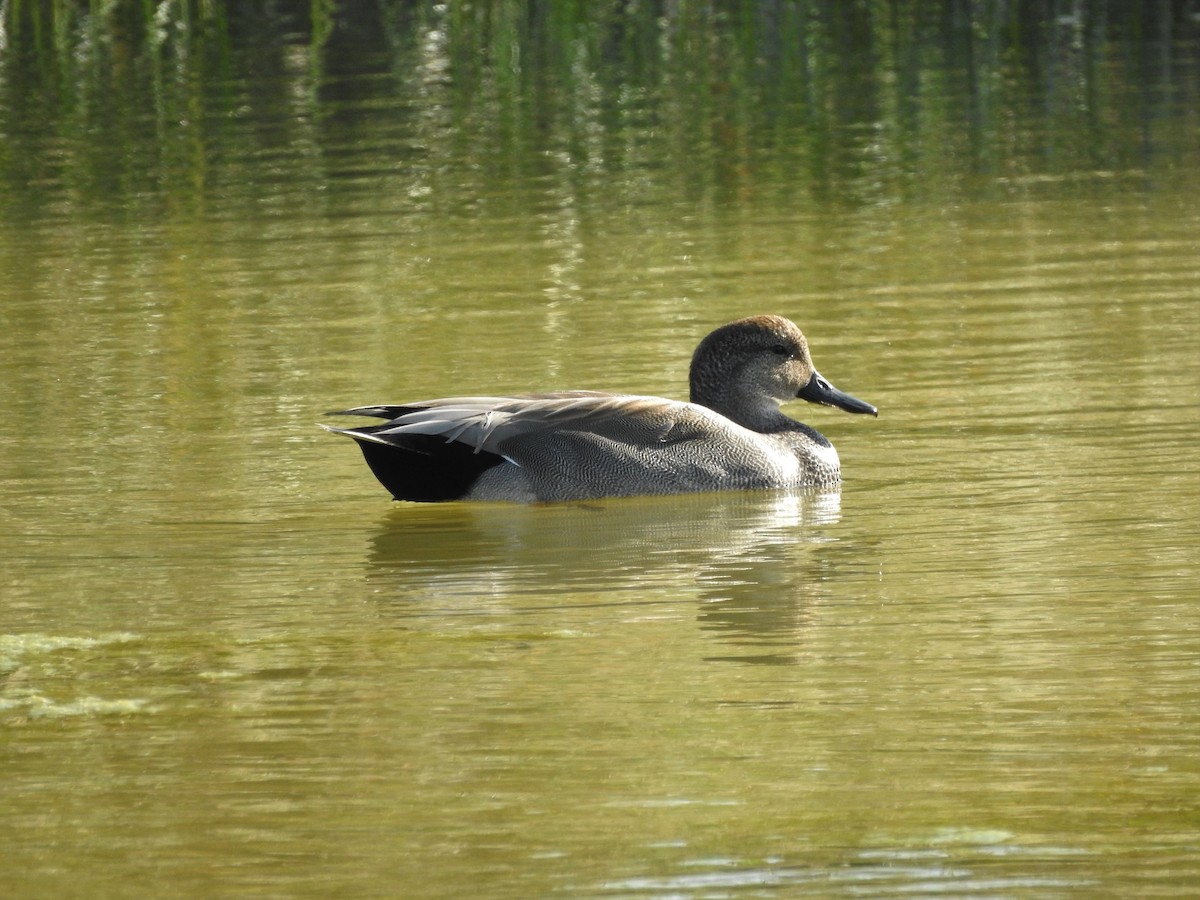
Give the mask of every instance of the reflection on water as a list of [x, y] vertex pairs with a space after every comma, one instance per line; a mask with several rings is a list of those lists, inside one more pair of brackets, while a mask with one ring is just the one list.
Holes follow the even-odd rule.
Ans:
[[[839, 521], [840, 493], [837, 489], [810, 493], [721, 494], [662, 498], [633, 498], [579, 505], [403, 507], [390, 516], [372, 541], [368, 579], [394, 616], [440, 619], [448, 615], [491, 616], [496, 609], [478, 604], [481, 597], [503, 598], [505, 612], [539, 615], [567, 600], [573, 604], [645, 607], [660, 604], [697, 603], [702, 627], [733, 643], [784, 648], [796, 644], [834, 563], [824, 557], [832, 542], [825, 527]], [[737, 658], [776, 661], [791, 658], [782, 649], [771, 655]]]
[[601, 592], [640, 591], [676, 583], [680, 575], [692, 575], [702, 582], [718, 579], [720, 574], [772, 563], [781, 545], [793, 553], [804, 546], [821, 543], [820, 527], [838, 521], [841, 493], [835, 489], [810, 493], [743, 493], [686, 495], [676, 498], [624, 498], [612, 501], [537, 506], [466, 504], [419, 507], [405, 504], [391, 514], [371, 544], [372, 578], [382, 583], [399, 577], [407, 585], [422, 585], [431, 574], [439, 579], [435, 596], [448, 600], [497, 590], [489, 585], [490, 577], [504, 578], [499, 593], [532, 597], [561, 594], [564, 589]]

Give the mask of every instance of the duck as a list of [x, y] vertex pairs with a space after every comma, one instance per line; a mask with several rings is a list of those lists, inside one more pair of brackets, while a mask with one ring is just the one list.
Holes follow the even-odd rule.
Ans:
[[829, 487], [840, 483], [840, 461], [835, 447], [815, 429], [785, 415], [780, 406], [796, 398], [856, 414], [879, 415], [876, 407], [837, 389], [815, 370], [805, 336], [793, 321], [778, 315], [755, 315], [719, 327], [701, 340], [689, 365], [689, 402], [658, 397], [588, 390], [570, 390], [502, 396], [453, 397], [331, 411], [328, 415], [371, 417], [384, 422], [353, 427], [322, 426], [357, 442], [373, 474], [396, 500], [423, 502], [469, 501], [554, 502], [643, 495]]

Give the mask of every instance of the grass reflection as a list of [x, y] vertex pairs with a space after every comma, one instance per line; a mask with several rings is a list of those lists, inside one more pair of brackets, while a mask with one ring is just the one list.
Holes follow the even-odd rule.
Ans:
[[[539, 2], [334, 4], [329, 0], [250, 7], [183, 0], [156, 4], [11, 1], [0, 7], [0, 124], [7, 138], [0, 152], [0, 178], [19, 190], [4, 206], [37, 208], [52, 185], [89, 204], [198, 213], [236, 161], [284, 147], [314, 160], [355, 142], [387, 141], [399, 162], [483, 173], [483, 181], [553, 178], [607, 192], [616, 174], [628, 203], [641, 187], [635, 173], [652, 172], [683, 197], [722, 204], [755, 191], [763, 179], [785, 187], [779, 202], [862, 205], [910, 195], [962, 191], [979, 175], [1021, 176], [1154, 165], [1187, 147], [1172, 116], [1193, 101], [1196, 20], [1176, 4], [1091, 3], [1066, 14], [1053, 3], [890, 2], [564, 3]], [[313, 176], [324, 183], [334, 175], [318, 167]], [[460, 188], [478, 198], [480, 186], [469, 182]]]

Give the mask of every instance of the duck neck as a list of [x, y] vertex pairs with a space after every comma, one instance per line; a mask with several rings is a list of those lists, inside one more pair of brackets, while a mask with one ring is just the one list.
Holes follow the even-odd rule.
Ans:
[[728, 383], [719, 387], [692, 378], [690, 385], [690, 398], [693, 403], [707, 407], [746, 428], [763, 433], [769, 433], [793, 429], [797, 423], [782, 413], [779, 402], [760, 393], [740, 389]]

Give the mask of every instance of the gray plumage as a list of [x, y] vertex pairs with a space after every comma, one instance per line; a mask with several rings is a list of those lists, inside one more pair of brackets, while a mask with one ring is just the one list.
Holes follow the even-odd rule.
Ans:
[[757, 316], [731, 323], [706, 336], [694, 353], [690, 373], [690, 403], [645, 396], [586, 391], [570, 391], [503, 397], [462, 397], [350, 409], [335, 414], [370, 416], [387, 420], [382, 424], [329, 430], [356, 439], [376, 476], [398, 499], [429, 501], [454, 500], [563, 501], [613, 496], [784, 488], [836, 484], [840, 477], [837, 451], [819, 432], [782, 414], [780, 404], [797, 398], [875, 416], [875, 407], [832, 388], [814, 369], [803, 333], [790, 321], [778, 316]]

